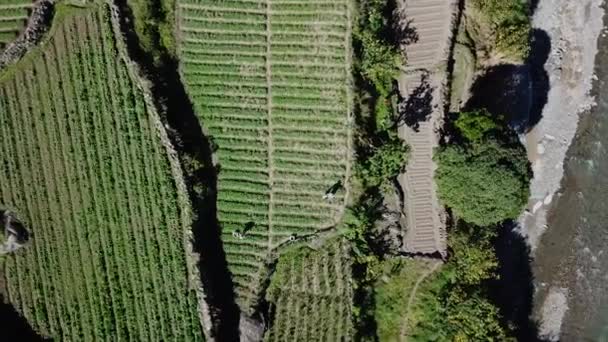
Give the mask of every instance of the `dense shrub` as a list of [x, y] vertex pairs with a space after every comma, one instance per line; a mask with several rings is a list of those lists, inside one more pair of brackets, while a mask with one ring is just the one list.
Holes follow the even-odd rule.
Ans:
[[500, 131], [496, 118], [494, 120], [486, 110], [476, 110], [478, 111], [465, 112], [461, 113], [458, 119], [455, 123], [455, 125], [462, 137], [468, 141], [477, 142], [483, 139], [489, 133]]
[[483, 50], [491, 57], [502, 59], [507, 59], [508, 62], [523, 62], [528, 56], [530, 49], [530, 32], [531, 28], [529, 14], [529, 5], [527, 0], [470, 0], [467, 4], [469, 10], [467, 18], [469, 22], [468, 29], [469, 33], [475, 41], [477, 48]]
[[358, 175], [365, 185], [372, 187], [386, 185], [396, 178], [405, 166], [407, 160], [408, 148], [399, 138], [396, 137], [389, 140], [385, 143], [374, 149], [370, 156], [357, 165]]

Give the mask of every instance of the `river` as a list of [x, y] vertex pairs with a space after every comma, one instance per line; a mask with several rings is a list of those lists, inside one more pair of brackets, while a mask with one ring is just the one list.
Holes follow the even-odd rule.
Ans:
[[[560, 341], [564, 342], [573, 341], [608, 341], [608, 38], [603, 34], [599, 40], [599, 52], [596, 59], [596, 76], [593, 92], [597, 105], [587, 112], [582, 114], [576, 137], [570, 146], [564, 166], [565, 172], [561, 190], [549, 213], [548, 220], [548, 229], [542, 238], [536, 252], [532, 267], [535, 280], [537, 304], [543, 302], [549, 292], [558, 292], [566, 295], [568, 306], [562, 325]], [[540, 310], [540, 305], [535, 306]]]

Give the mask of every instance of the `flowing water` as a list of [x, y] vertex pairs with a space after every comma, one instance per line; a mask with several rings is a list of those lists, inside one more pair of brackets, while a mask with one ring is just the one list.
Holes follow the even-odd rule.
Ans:
[[549, 215], [548, 228], [535, 254], [535, 260], [532, 265], [537, 290], [536, 301], [541, 305], [549, 291], [558, 289], [568, 295], [568, 308], [562, 326], [561, 341], [608, 341], [608, 37], [599, 37], [599, 51], [596, 61], [596, 74], [598, 78], [595, 83], [593, 92], [598, 105], [583, 115], [576, 136], [569, 151], [565, 164], [565, 176], [562, 182], [562, 190]]

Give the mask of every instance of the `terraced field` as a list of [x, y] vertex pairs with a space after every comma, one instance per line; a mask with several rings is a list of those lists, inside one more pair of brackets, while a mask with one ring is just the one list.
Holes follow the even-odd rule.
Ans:
[[268, 342], [283, 341], [349, 341], [353, 339], [352, 312], [353, 291], [351, 281], [351, 262], [347, 243], [341, 242], [335, 242], [319, 251], [307, 249], [286, 254], [280, 259], [267, 294], [267, 299], [270, 303], [270, 315], [274, 318], [264, 340]]
[[0, 0], [0, 50], [4, 48], [9, 43], [13, 41], [24, 28], [27, 22], [28, 16], [33, 4], [33, 0]]
[[[223, 227], [223, 239], [230, 269], [237, 286], [239, 302], [243, 308], [251, 308], [259, 297], [261, 283], [266, 275], [265, 264], [273, 251], [292, 240], [331, 228], [340, 220], [348, 192], [348, 178], [350, 171], [351, 75], [350, 64], [350, 1], [286, 0], [179, 0], [178, 4], [179, 52], [181, 59], [181, 73], [202, 123], [219, 149], [218, 217]], [[324, 194], [335, 185], [336, 192], [334, 199], [324, 199]]]
[[195, 292], [188, 289], [183, 231], [192, 223], [182, 220], [183, 210], [180, 206], [167, 155], [138, 85], [131, 78], [125, 63], [119, 56], [107, 8], [102, 6], [79, 9], [58, 6], [57, 19], [49, 38], [39, 49], [29, 53], [23, 60], [0, 75], [0, 159], [0, 203], [14, 212], [34, 232], [31, 244], [15, 254], [2, 259], [8, 299], [39, 333], [57, 340], [76, 341], [111, 340], [202, 340], [202, 334]]
[[454, 19], [458, 6], [456, 0], [417, 0], [403, 1], [398, 2], [410, 30], [416, 31], [419, 40], [405, 47], [408, 60], [405, 72], [400, 76], [399, 84], [402, 95], [407, 101], [414, 97], [418, 90], [428, 86], [431, 99], [428, 118], [416, 128], [404, 125], [399, 128], [399, 134], [410, 146], [411, 152], [406, 169], [398, 178], [405, 194], [404, 209], [407, 219], [407, 228], [404, 239], [405, 252], [417, 254], [431, 254], [438, 253], [445, 256], [447, 247], [446, 219], [442, 208], [438, 201], [434, 179], [434, 174], [436, 167], [433, 157], [434, 148], [438, 146], [439, 132], [443, 124], [448, 67]]

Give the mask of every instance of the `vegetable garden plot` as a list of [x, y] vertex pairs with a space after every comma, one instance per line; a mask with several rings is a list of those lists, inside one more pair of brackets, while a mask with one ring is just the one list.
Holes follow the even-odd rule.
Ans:
[[39, 333], [60, 340], [202, 340], [195, 292], [188, 288], [186, 258], [183, 244], [184, 230], [190, 228], [190, 222], [183, 222], [179, 205], [166, 151], [161, 143], [140, 90], [130, 77], [125, 62], [119, 56], [107, 8], [101, 5], [78, 9], [58, 6], [58, 12], [49, 39], [0, 76], [1, 163], [0, 202], [17, 213], [33, 232], [33, 240], [29, 246], [3, 260], [8, 299]]
[[[265, 275], [265, 264], [276, 249], [292, 240], [332, 228], [340, 220], [348, 193], [348, 179], [350, 171], [351, 70], [350, 55], [350, 0], [325, 1], [303, 0], [178, 0], [178, 34], [182, 76], [201, 122], [219, 148], [217, 153], [220, 167], [218, 190], [218, 217], [223, 229], [224, 244], [229, 254], [229, 267], [236, 281], [239, 305], [247, 311], [256, 304]], [[255, 247], [257, 254], [238, 254]], [[247, 263], [247, 267], [236, 263], [240, 258]], [[325, 196], [334, 184], [335, 193]]]
[[274, 318], [264, 340], [268, 342], [291, 341], [349, 341], [353, 339], [352, 312], [353, 295], [351, 281], [351, 264], [348, 245], [342, 241], [335, 241], [318, 251], [306, 249], [284, 254], [279, 261], [266, 296], [270, 304], [270, 316]]
[[25, 27], [33, 4], [33, 0], [0, 0], [0, 50], [15, 39], [18, 35]]

